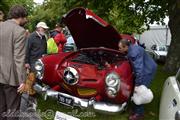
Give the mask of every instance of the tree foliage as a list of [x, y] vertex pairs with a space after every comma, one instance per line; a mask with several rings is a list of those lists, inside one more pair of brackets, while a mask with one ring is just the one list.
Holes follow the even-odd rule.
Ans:
[[[180, 19], [179, 15], [180, 11], [180, 4], [179, 0], [90, 0], [55, 0], [46, 0], [43, 6], [43, 10], [41, 14], [43, 14], [44, 11], [47, 16], [43, 18], [46, 18], [47, 18], [48, 15], [48, 20], [46, 19], [47, 21], [49, 20], [51, 24], [56, 20], [57, 20], [65, 13], [71, 9], [77, 7], [84, 7], [93, 10], [97, 15], [101, 17], [114, 26], [115, 26], [120, 33], [140, 33], [149, 28], [149, 24], [153, 24], [155, 22], [159, 24], [161, 23], [164, 24], [163, 21], [166, 16], [170, 16], [170, 20], [169, 25], [171, 32], [172, 36], [172, 40], [166, 64], [166, 70], [170, 70], [171, 72], [177, 70], [180, 65], [180, 54], [178, 54], [177, 50], [180, 50], [180, 37], [178, 33], [180, 32], [179, 27], [180, 29]], [[40, 12], [41, 11], [37, 11], [37, 13]], [[36, 15], [39, 16], [39, 14]]]
[[55, 24], [59, 21], [60, 21], [61, 16], [66, 12], [63, 5], [65, 4], [64, 2], [66, 1], [64, 0], [65, 1], [61, 0], [45, 0], [43, 4], [44, 5], [40, 5], [36, 6], [36, 8], [31, 16], [29, 16], [30, 20], [32, 24], [31, 25], [31, 30], [39, 21], [43, 21], [47, 23], [49, 27], [50, 26], [52, 28], [53, 28]]
[[[37, 22], [41, 21], [45, 21], [52, 29], [56, 24], [67, 11], [76, 7], [84, 7], [90, 9], [94, 12], [99, 16], [104, 19], [109, 23], [113, 25], [121, 33], [142, 33], [146, 29], [148, 29], [149, 25], [155, 22], [159, 24], [161, 23], [164, 24], [163, 21], [166, 16], [169, 16], [170, 20], [169, 25], [171, 31], [172, 37], [172, 41], [168, 56], [168, 59], [166, 63], [166, 69], [170, 70], [172, 68], [171, 71], [176, 70], [179, 66], [180, 62], [180, 55], [177, 55], [176, 51], [172, 51], [175, 49], [180, 49], [180, 45], [176, 43], [180, 43], [179, 29], [180, 27], [180, 19], [179, 15], [180, 11], [180, 4], [179, 0], [44, 0], [44, 3], [41, 5], [35, 5], [32, 0], [0, 0], [0, 10], [7, 11], [9, 7], [15, 4], [21, 4], [25, 6], [28, 10], [30, 14], [29, 18], [30, 24], [28, 25], [30, 30], [33, 30]], [[168, 67], [173, 65], [174, 63], [176, 67]]]
[[43, 4], [41, 5], [35, 5], [32, 0], [3, 0], [1, 7], [4, 6], [3, 9], [7, 10], [11, 6], [15, 4], [21, 4], [25, 6], [28, 10], [30, 14], [29, 19], [32, 22], [29, 25], [32, 30], [36, 23], [40, 21], [44, 21], [48, 23], [48, 25], [52, 28], [56, 22], [58, 22], [61, 18], [63, 14], [64, 14], [71, 9], [75, 8], [76, 7], [84, 7], [93, 10], [96, 14], [104, 19], [117, 28], [118, 31], [122, 33], [140, 33], [144, 31], [146, 27], [144, 27], [146, 24], [147, 28], [151, 22], [151, 24], [155, 21], [159, 23], [163, 23], [163, 20], [167, 14], [167, 1], [165, 0], [128, 0], [94, 0], [88, 1], [90, 0], [45, 0]]
[[31, 14], [33, 11], [35, 2], [34, 4], [33, 0], [0, 0], [0, 10], [2, 10], [6, 15], [7, 17], [7, 14], [11, 6], [12, 8], [13, 5], [17, 5], [18, 4], [23, 6], [27, 9], [29, 14]]

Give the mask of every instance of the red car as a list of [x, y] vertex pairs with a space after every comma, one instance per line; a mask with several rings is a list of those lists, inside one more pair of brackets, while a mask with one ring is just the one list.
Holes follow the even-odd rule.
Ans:
[[46, 92], [47, 96], [55, 97], [59, 102], [69, 106], [77, 106], [86, 108], [90, 107], [96, 110], [113, 113], [123, 111], [133, 91], [134, 86], [132, 68], [130, 63], [128, 59], [118, 51], [118, 43], [121, 38], [119, 34], [114, 28], [99, 17], [95, 15], [92, 11], [82, 8], [77, 8], [72, 10], [64, 16], [63, 21], [70, 31], [74, 39], [79, 50], [75, 52], [69, 52], [50, 55], [45, 56], [37, 61], [35, 65], [37, 80], [38, 78], [38, 83], [43, 83], [50, 87], [50, 89], [46, 89], [49, 87], [44, 87], [39, 84], [35, 84], [34, 88], [40, 92]]

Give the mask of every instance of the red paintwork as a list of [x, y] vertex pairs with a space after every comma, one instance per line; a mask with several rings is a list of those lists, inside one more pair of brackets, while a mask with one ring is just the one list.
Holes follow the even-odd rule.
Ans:
[[[82, 33], [81, 28], [79, 33], [73, 30], [77, 30], [70, 19], [69, 16], [73, 14], [73, 9], [64, 19], [65, 24], [67, 25], [76, 41], [76, 44], [80, 44], [79, 46], [80, 48], [87, 47], [86, 49], [82, 49], [76, 52], [62, 53], [46, 56], [41, 59], [44, 64], [44, 76], [42, 82], [57, 90], [73, 95], [77, 97], [89, 99], [93, 97], [98, 101], [108, 101], [113, 103], [117, 103], [119, 104], [128, 101], [133, 90], [134, 85], [133, 80], [132, 68], [128, 60], [117, 50], [117, 46], [119, 41], [119, 33], [115, 31], [115, 30], [112, 26], [111, 29], [105, 27], [103, 30], [100, 26], [97, 36], [90, 37], [95, 39], [89, 39], [90, 36], [80, 35], [84, 33], [86, 35], [92, 30], [88, 30]], [[106, 92], [106, 88], [105, 79], [107, 75], [112, 72], [118, 73], [121, 79], [120, 88], [118, 94], [115, 98], [111, 98], [107, 96]], [[98, 69], [97, 65], [88, 64], [80, 62], [76, 62], [70, 61], [79, 55], [82, 53], [89, 53], [90, 56], [104, 58], [99, 60], [104, 64], [106, 60], [109, 64], [110, 62], [110, 66], [103, 67], [103, 69]], [[75, 85], [69, 85], [64, 82], [63, 77], [64, 69], [70, 66], [77, 70], [80, 77], [78, 83]], [[77, 91], [77, 88], [91, 88], [96, 89], [97, 93], [93, 95], [89, 96], [80, 96]], [[76, 12], [79, 10], [84, 11], [86, 14], [94, 16], [102, 25], [109, 26], [105, 21], [100, 18], [90, 11], [82, 8], [78, 8], [74, 10], [76, 15], [80, 13]], [[107, 28], [109, 32], [109, 36], [105, 35], [103, 31], [106, 31]], [[108, 48], [100, 48], [101, 45]], [[90, 46], [94, 48], [88, 48], [88, 44]], [[64, 83], [68, 88], [64, 87]], [[96, 28], [96, 24], [95, 26], [90, 26]], [[94, 44], [95, 41], [98, 45]], [[100, 54], [104, 52], [106, 54]], [[85, 42], [82, 41], [84, 38]], [[82, 45], [86, 43], [87, 45]], [[74, 20], [77, 22], [79, 21]], [[98, 39], [103, 38], [105, 39]], [[59, 87], [56, 86], [59, 85]], [[102, 34], [101, 32], [102, 29]]]
[[77, 8], [72, 10], [61, 20], [65, 23], [73, 37], [75, 41], [78, 48], [100, 47], [104, 47], [118, 50], [118, 43], [121, 38], [121, 37], [117, 31], [110, 25], [96, 15], [91, 11], [83, 8]]
[[[43, 82], [47, 84], [53, 88], [57, 88], [57, 84], [58, 85], [62, 88], [62, 84], [66, 84], [71, 90], [64, 91], [79, 97], [82, 98], [86, 98], [97, 97], [103, 99], [101, 100], [106, 100], [110, 101], [114, 103], [120, 103], [124, 102], [128, 100], [133, 90], [133, 76], [131, 66], [129, 62], [126, 58], [122, 58], [122, 60], [115, 63], [111, 64], [111, 67], [108, 67], [101, 70], [98, 70], [96, 65], [93, 65], [81, 63], [72, 62], [71, 60], [81, 53], [78, 51], [79, 52], [69, 53], [62, 53], [54, 55], [47, 56], [42, 58], [42, 60], [45, 65], [44, 75]], [[106, 94], [105, 76], [109, 73], [113, 71], [117, 72], [120, 75], [121, 79], [121, 83], [119, 92], [116, 98], [109, 98]], [[78, 84], [74, 85], [75, 86], [68, 85], [63, 81], [63, 77], [64, 69], [69, 66], [75, 68], [78, 72], [80, 76], [80, 80], [79, 80]], [[80, 96], [77, 92], [77, 88], [82, 88], [93, 88], [97, 90], [97, 94], [90, 96]], [[117, 52], [119, 51], [103, 48], [88, 48], [90, 49], [85, 49], [80, 51], [93, 51], [91, 52], [96, 53], [99, 51], [109, 51], [109, 53], [114, 53], [121, 54]], [[113, 58], [109, 58], [107, 59], [111, 59]]]
[[92, 16], [100, 22], [103, 26], [107, 26], [109, 24], [101, 18], [95, 14], [90, 10], [87, 9], [86, 11], [86, 15], [88, 15]]

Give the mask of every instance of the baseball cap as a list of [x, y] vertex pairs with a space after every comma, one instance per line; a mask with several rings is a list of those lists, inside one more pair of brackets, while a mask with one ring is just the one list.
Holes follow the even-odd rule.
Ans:
[[42, 27], [42, 28], [47, 29], [49, 28], [45, 22], [39, 22], [36, 26], [37, 28]]

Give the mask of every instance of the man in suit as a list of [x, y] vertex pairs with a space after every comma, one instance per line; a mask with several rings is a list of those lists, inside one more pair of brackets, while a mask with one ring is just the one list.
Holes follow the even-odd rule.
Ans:
[[9, 12], [9, 18], [7, 21], [0, 23], [0, 120], [18, 120], [18, 116], [7, 116], [11, 113], [14, 115], [18, 112], [20, 105], [21, 96], [19, 95], [17, 91], [19, 86], [23, 86], [24, 85], [25, 75], [25, 46], [25, 31], [23, 27], [24, 25], [27, 21], [26, 16], [27, 18], [27, 12], [25, 8], [19, 5], [16, 5], [11, 8]]
[[[147, 87], [147, 88], [149, 87], [152, 80], [154, 76], [156, 71], [157, 65], [154, 61], [145, 51], [142, 47], [136, 44], [131, 44], [131, 42], [125, 39], [121, 39], [119, 43], [119, 51], [124, 54], [126, 54], [130, 61], [131, 61], [135, 75], [135, 90], [133, 91], [136, 91], [140, 85], [143, 85]], [[138, 120], [143, 119], [144, 115], [144, 109], [143, 105], [134, 105], [134, 107], [132, 111], [132, 113], [129, 118], [129, 120]]]
[[4, 14], [0, 9], [0, 22], [3, 22], [4, 18]]

